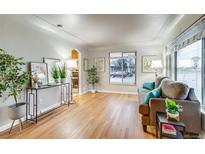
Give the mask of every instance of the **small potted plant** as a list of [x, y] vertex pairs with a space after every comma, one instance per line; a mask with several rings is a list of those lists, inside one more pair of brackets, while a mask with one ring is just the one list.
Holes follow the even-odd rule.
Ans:
[[177, 104], [176, 102], [172, 100], [167, 98], [165, 101], [166, 105], [167, 119], [172, 118], [170, 119], [174, 119], [178, 121], [179, 121], [179, 113], [183, 111], [183, 110], [182, 106]]
[[25, 85], [28, 81], [29, 79], [29, 75], [28, 73], [23, 71], [21, 67], [26, 64], [23, 61], [22, 63], [22, 58], [15, 58], [15, 57], [11, 55], [6, 53], [4, 50], [0, 49], [0, 72], [1, 70], [0, 77], [0, 97], [2, 97], [4, 92], [7, 91], [9, 95], [7, 96], [13, 96], [15, 102], [13, 105], [9, 106], [8, 107], [8, 115], [11, 120], [16, 120], [21, 118], [25, 116], [25, 102], [18, 102], [18, 97], [23, 90], [23, 89]]
[[55, 83], [59, 83], [59, 77], [60, 79], [59, 70], [56, 66], [53, 66], [51, 72], [51, 74], [53, 78], [55, 81]]
[[93, 65], [90, 69], [87, 70], [88, 74], [88, 83], [92, 85], [92, 90], [91, 91], [92, 93], [96, 93], [95, 85], [99, 82], [99, 77], [97, 71], [97, 67]]
[[65, 64], [64, 63], [63, 67], [59, 68], [59, 74], [61, 79], [61, 83], [65, 83], [66, 81], [67, 73], [67, 69]]

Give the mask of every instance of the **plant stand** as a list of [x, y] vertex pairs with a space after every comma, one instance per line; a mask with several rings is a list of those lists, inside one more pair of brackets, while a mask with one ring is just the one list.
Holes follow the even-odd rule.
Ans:
[[[23, 128], [23, 124], [21, 120], [22, 119], [16, 119], [19, 120], [19, 130], [21, 131]], [[9, 135], [11, 133], [13, 126], [16, 120], [13, 120], [12, 124], [10, 128]]]

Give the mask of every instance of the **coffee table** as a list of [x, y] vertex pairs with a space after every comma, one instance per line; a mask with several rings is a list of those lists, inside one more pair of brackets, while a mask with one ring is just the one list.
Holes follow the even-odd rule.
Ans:
[[[174, 120], [175, 119], [170, 119], [168, 120], [166, 116], [166, 113], [164, 112], [157, 112], [156, 115], [156, 136], [158, 139], [158, 131], [160, 132], [159, 137], [161, 140], [163, 137], [177, 139], [182, 139], [184, 138], [184, 134], [185, 132], [186, 126], [183, 122]], [[162, 132], [162, 124], [169, 124], [174, 126], [177, 132], [176, 131], [176, 135], [168, 134]], [[181, 127], [183, 131], [182, 132], [178, 129]]]

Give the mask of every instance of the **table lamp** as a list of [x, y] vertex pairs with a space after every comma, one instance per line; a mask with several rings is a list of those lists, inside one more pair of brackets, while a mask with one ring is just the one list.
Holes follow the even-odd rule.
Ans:
[[151, 64], [151, 67], [155, 69], [155, 77], [157, 77], [158, 76], [157, 71], [157, 70], [162, 68], [162, 61], [160, 60], [153, 60]]

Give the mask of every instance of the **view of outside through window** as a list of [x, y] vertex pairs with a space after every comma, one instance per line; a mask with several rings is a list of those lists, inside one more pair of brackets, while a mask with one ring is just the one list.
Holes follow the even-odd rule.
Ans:
[[194, 88], [197, 97], [202, 103], [201, 89], [202, 91], [201, 74], [201, 68], [202, 54], [201, 56], [202, 41], [200, 40], [184, 48], [180, 49], [177, 53], [177, 80], [188, 84], [190, 88], [191, 87]]
[[110, 83], [117, 84], [127, 84], [131, 85], [135, 84], [136, 78], [136, 53], [134, 52], [113, 52], [115, 53], [110, 53]]

